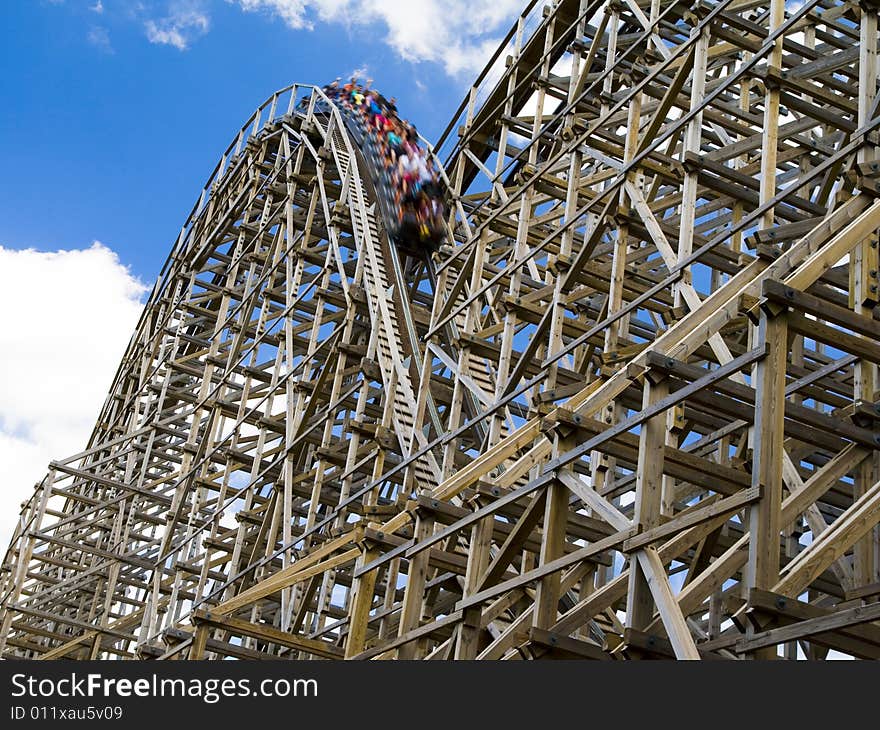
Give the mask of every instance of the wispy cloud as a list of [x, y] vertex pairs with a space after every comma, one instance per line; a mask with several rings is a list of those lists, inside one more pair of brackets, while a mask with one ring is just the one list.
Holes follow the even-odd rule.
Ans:
[[102, 52], [112, 54], [114, 50], [111, 43], [108, 30], [102, 26], [93, 26], [89, 31], [87, 35], [88, 42]]
[[242, 9], [247, 12], [264, 11], [279, 17], [291, 28], [296, 30], [313, 28], [312, 24], [307, 18], [307, 9], [313, 0], [237, 0]]
[[196, 7], [187, 5], [174, 5], [168, 16], [158, 19], [150, 19], [145, 22], [145, 29], [148, 40], [152, 43], [172, 46], [181, 51], [187, 50], [192, 41], [202, 36], [208, 32], [210, 25], [209, 17], [206, 13]]
[[442, 64], [450, 75], [470, 74], [482, 68], [498, 45], [500, 33], [506, 30], [523, 6], [522, 0], [407, 0], [405, 4], [397, 2], [379, 2], [375, 0], [226, 0], [237, 4], [246, 12], [262, 11], [276, 16], [293, 30], [312, 29], [317, 21], [363, 27], [376, 25], [385, 29], [384, 41], [405, 60], [413, 62], [431, 61]]
[[[385, 43], [393, 49], [402, 60], [413, 63], [430, 62], [440, 64], [450, 76], [465, 77], [482, 69], [497, 46], [501, 36], [508, 28], [522, 8], [523, 0], [379, 0], [225, 0], [229, 4], [249, 13], [259, 13], [278, 19], [293, 31], [334, 31], [330, 26], [340, 26]], [[171, 46], [183, 52], [211, 29], [208, 0], [165, 0], [165, 14], [156, 13], [157, 2], [146, 3], [134, 0], [121, 5], [119, 11], [106, 10], [102, 0], [90, 0], [89, 8], [94, 14], [124, 16], [142, 25], [147, 38], [153, 44]], [[100, 34], [89, 41], [100, 47]]]

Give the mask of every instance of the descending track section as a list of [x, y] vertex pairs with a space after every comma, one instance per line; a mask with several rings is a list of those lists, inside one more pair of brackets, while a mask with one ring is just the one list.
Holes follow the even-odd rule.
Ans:
[[[427, 402], [418, 403], [419, 347], [399, 259], [389, 242], [381, 237], [378, 220], [380, 203], [375, 197], [368, 203], [362, 176], [366, 167], [362, 155], [353, 148], [349, 137], [338, 124], [341, 117], [335, 108], [327, 117], [327, 128], [323, 129], [326, 148], [331, 150], [339, 175], [348, 185], [347, 207], [350, 212], [354, 238], [360, 243], [360, 253], [364, 262], [364, 281], [372, 325], [377, 336], [377, 354], [384, 384], [393, 403], [392, 422], [401, 452], [408, 455], [423, 448], [427, 442], [426, 436], [417, 425], [416, 411], [419, 406], [424, 410]], [[428, 451], [415, 459], [414, 472], [420, 484], [437, 486], [438, 465], [432, 453]], [[433, 402], [430, 393], [425, 392], [422, 400]], [[394, 272], [393, 279], [387, 274], [390, 267]], [[355, 126], [349, 117], [346, 126]]]

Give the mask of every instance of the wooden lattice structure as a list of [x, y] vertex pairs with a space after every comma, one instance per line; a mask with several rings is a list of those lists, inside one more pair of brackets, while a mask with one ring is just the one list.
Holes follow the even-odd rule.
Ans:
[[154, 289], [84, 452], [53, 464], [28, 501], [3, 565], [0, 650], [5, 657], [60, 658], [769, 658], [880, 657], [880, 446], [878, 280], [878, 5], [834, 0], [682, 2], [561, 0], [527, 8], [435, 147], [450, 183], [449, 244], [431, 258], [389, 245], [369, 175], [340, 115], [311, 87], [294, 86], [271, 97], [244, 126], [206, 184]]

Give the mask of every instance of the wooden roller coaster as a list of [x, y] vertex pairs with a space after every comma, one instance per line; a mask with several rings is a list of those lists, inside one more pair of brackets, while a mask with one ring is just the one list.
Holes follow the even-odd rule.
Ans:
[[878, 3], [830, 0], [558, 1], [528, 5], [434, 147], [449, 186], [447, 244], [431, 255], [391, 244], [367, 166], [340, 111], [316, 87], [295, 85], [272, 96], [242, 128], [208, 180], [152, 292], [84, 451], [54, 463], [25, 504], [0, 574], [0, 655], [9, 658], [251, 659], [754, 658], [880, 657], [880, 441], [878, 288], [880, 209], [880, 113], [877, 89]]

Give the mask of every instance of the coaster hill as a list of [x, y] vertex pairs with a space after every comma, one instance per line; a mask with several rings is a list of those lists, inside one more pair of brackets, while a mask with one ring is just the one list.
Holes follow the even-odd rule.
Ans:
[[362, 147], [356, 121], [318, 87], [294, 85], [271, 96], [242, 127], [207, 180], [153, 289], [84, 451], [52, 463], [24, 506], [0, 573], [0, 654], [7, 658], [629, 659], [880, 658], [880, 322], [877, 318], [880, 145], [877, 85], [878, 5], [872, 0], [723, 0], [708, 2], [556, 0], [528, 5], [431, 150], [446, 189], [445, 241], [436, 252], [391, 240], [387, 193]]

